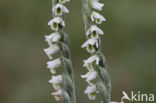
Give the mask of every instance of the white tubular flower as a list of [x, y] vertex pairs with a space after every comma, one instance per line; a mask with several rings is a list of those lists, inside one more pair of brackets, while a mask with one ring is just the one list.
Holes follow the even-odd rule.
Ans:
[[86, 50], [90, 53], [94, 53], [95, 51], [94, 44], [98, 49], [98, 43], [96, 39], [89, 39], [80, 47], [85, 48], [86, 46]]
[[106, 21], [106, 19], [100, 14], [94, 11], [91, 13], [91, 19], [94, 23], [95, 20], [95, 23], [100, 24], [103, 22], [101, 21]]
[[58, 45], [54, 44], [52, 45], [50, 45], [50, 47], [46, 49], [44, 49], [44, 51], [47, 55], [49, 58], [50, 59], [54, 58], [51, 56], [60, 50], [59, 49]]
[[92, 65], [92, 64], [95, 60], [96, 65], [99, 65], [100, 58], [96, 55], [94, 55], [90, 57], [86, 60], [84, 60], [84, 65], [83, 66], [88, 68], [89, 70], [93, 68]]
[[57, 4], [54, 6], [53, 5], [52, 12], [54, 12], [56, 16], [60, 16], [64, 13], [62, 12], [67, 13], [69, 13], [69, 10], [63, 5], [59, 3]]
[[50, 45], [51, 45], [56, 42], [58, 42], [61, 38], [60, 34], [57, 32], [55, 32], [49, 35], [45, 35], [45, 41]]
[[95, 25], [92, 25], [87, 31], [86, 33], [87, 37], [90, 33], [91, 34], [91, 38], [97, 39], [99, 34], [103, 35], [104, 33], [100, 28]]
[[53, 95], [54, 95], [54, 96], [56, 100], [56, 101], [60, 101], [62, 98], [62, 92], [60, 88], [59, 90], [51, 94]]
[[84, 75], [81, 75], [81, 78], [86, 78], [86, 82], [90, 83], [88, 84], [92, 84], [91, 81], [95, 79], [97, 76], [97, 71], [93, 70], [90, 70], [89, 72]]
[[88, 95], [89, 100], [95, 100], [96, 96], [95, 97], [97, 90], [96, 89], [96, 85], [92, 84], [93, 85], [89, 85], [84, 92], [85, 94], [89, 94]]
[[65, 27], [65, 23], [61, 17], [56, 17], [47, 23], [49, 24], [47, 25], [51, 26], [51, 29], [57, 31], [58, 31], [59, 27], [60, 24], [62, 27]]
[[62, 82], [62, 75], [58, 75], [56, 76], [52, 76], [51, 80], [49, 80], [49, 83], [53, 83], [52, 84], [55, 90], [61, 89], [60, 88], [60, 86]]
[[61, 4], [71, 1], [69, 0], [59, 0], [59, 3], [63, 3]]
[[51, 73], [54, 74], [56, 73], [56, 68], [60, 67], [61, 65], [61, 61], [59, 57], [58, 59], [56, 59], [52, 61], [47, 62], [47, 68], [49, 68]]
[[100, 0], [91, 0], [91, 5], [93, 9], [100, 10], [101, 11], [103, 6], [105, 5], [102, 3], [97, 2]]

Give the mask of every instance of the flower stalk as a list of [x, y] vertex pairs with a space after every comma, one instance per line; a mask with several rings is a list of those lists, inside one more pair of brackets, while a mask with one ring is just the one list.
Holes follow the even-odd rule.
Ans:
[[[74, 81], [74, 74], [72, 65], [70, 52], [69, 45], [69, 41], [68, 34], [65, 32], [64, 31], [65, 24], [64, 19], [64, 13], [69, 13], [69, 11], [65, 5], [63, 5], [67, 2], [69, 2], [69, 0], [52, 0], [52, 11], [53, 19], [48, 22], [48, 24], [53, 32], [49, 35], [47, 35], [45, 36], [45, 40], [49, 46], [46, 50], [45, 48], [44, 51], [47, 55], [50, 60], [50, 61], [47, 62], [47, 66], [52, 74], [52, 77], [50, 81], [49, 79], [49, 83], [51, 83], [55, 91], [52, 94], [56, 100], [57, 101], [61, 101], [61, 99], [63, 103], [76, 103], [76, 99]], [[54, 59], [53, 55], [57, 53], [59, 52], [60, 56]], [[62, 72], [58, 74], [58, 72], [56, 72], [60, 69]], [[62, 68], [64, 69], [61, 69]]]
[[108, 72], [107, 71], [106, 60], [104, 55], [101, 51], [101, 41], [100, 36], [104, 34], [104, 32], [96, 25], [100, 25], [101, 23], [106, 21], [106, 19], [99, 13], [96, 11], [101, 11], [104, 4], [99, 2], [99, 0], [82, 0], [82, 14], [85, 27], [85, 29], [87, 41], [80, 47], [85, 48], [86, 48], [87, 52], [91, 54], [91, 57], [87, 58], [89, 59], [84, 60], [84, 65], [82, 66], [86, 67], [88, 71], [89, 72], [84, 75], [81, 75], [82, 78], [86, 78], [86, 82], [89, 84], [84, 93], [87, 94], [90, 100], [94, 100], [97, 98], [95, 98], [97, 93], [100, 94], [102, 100], [101, 103], [110, 103], [111, 88], [111, 84]]

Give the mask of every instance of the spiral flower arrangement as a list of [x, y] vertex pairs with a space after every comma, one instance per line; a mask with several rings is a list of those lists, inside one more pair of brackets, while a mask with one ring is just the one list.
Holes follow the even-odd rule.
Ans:
[[99, 0], [82, 0], [82, 6], [83, 4], [82, 11], [83, 19], [85, 26], [86, 35], [87, 41], [83, 43], [82, 48], [86, 48], [87, 52], [91, 54], [91, 55], [88, 59], [84, 60], [84, 64], [83, 67], [86, 67], [88, 71], [85, 75], [81, 75], [81, 77], [86, 79], [86, 81], [88, 84], [88, 86], [84, 92], [84, 93], [88, 95], [89, 100], [95, 100], [96, 98], [96, 94], [98, 94], [100, 95], [102, 100], [101, 103], [110, 103], [111, 85], [111, 84], [107, 70], [106, 64], [106, 60], [104, 55], [101, 51], [101, 41], [100, 36], [104, 34], [104, 32], [96, 25], [99, 25], [106, 21], [106, 19], [97, 11], [101, 11], [104, 4], [99, 2]]
[[[70, 53], [69, 46], [69, 41], [68, 34], [63, 31], [65, 24], [63, 16], [63, 13], [69, 13], [69, 11], [64, 4], [67, 2], [69, 2], [69, 0], [52, 0], [52, 9], [53, 19], [48, 22], [48, 24], [54, 32], [49, 35], [45, 35], [45, 40], [48, 44], [50, 46], [46, 49], [44, 49], [44, 51], [47, 55], [50, 60], [50, 61], [47, 62], [47, 66], [52, 74], [52, 78], [49, 81], [49, 83], [51, 83], [55, 91], [51, 94], [55, 97], [56, 101], [63, 101], [63, 103], [76, 103], [75, 89], [74, 82], [74, 75], [73, 70]], [[59, 57], [55, 59], [54, 60], [54, 56], [52, 56], [56, 53], [59, 53]], [[60, 69], [61, 73], [58, 74], [58, 69]]]

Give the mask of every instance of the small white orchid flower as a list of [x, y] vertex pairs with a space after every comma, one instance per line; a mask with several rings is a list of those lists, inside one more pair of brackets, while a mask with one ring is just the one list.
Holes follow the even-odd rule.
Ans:
[[60, 50], [59, 49], [58, 45], [54, 44], [52, 45], [50, 45], [50, 47], [46, 49], [44, 49], [44, 51], [47, 55], [49, 58], [50, 59], [54, 58], [51, 56]]
[[92, 65], [92, 64], [95, 60], [96, 65], [99, 65], [100, 58], [96, 55], [94, 55], [90, 57], [86, 60], [84, 60], [84, 65], [83, 66], [88, 68], [89, 70], [93, 68]]
[[71, 1], [69, 0], [59, 0], [59, 3], [63, 3], [61, 4]]
[[54, 98], [55, 96], [56, 101], [60, 101], [62, 98], [62, 90], [60, 89], [57, 91], [52, 93], [53, 96], [54, 94]]
[[60, 34], [57, 32], [55, 32], [49, 35], [45, 35], [45, 41], [50, 45], [51, 45], [56, 42], [58, 42], [61, 38]]
[[66, 13], [69, 13], [69, 10], [66, 8], [67, 7], [63, 5], [59, 3], [57, 4], [54, 6], [53, 5], [52, 12], [55, 13], [56, 16], [60, 16], [64, 13], [62, 12]]
[[103, 6], [105, 5], [102, 3], [97, 2], [100, 0], [91, 0], [91, 5], [93, 9], [100, 10], [101, 11]]
[[91, 81], [97, 77], [97, 71], [93, 70], [90, 70], [90, 71], [85, 74], [86, 75], [81, 75], [81, 78], [86, 78], [86, 82], [89, 82], [87, 83], [92, 84]]
[[91, 38], [97, 39], [99, 34], [103, 35], [104, 33], [100, 28], [95, 25], [92, 25], [87, 31], [86, 33], [87, 37], [90, 33], [91, 34]]
[[86, 50], [90, 53], [94, 53], [95, 51], [94, 44], [98, 49], [98, 43], [96, 39], [91, 39], [93, 38], [89, 39], [80, 47], [85, 48], [86, 46]]
[[57, 31], [58, 31], [59, 27], [59, 25], [63, 27], [65, 27], [65, 23], [61, 17], [55, 17], [55, 18], [49, 21], [48, 24], [50, 27], [51, 25], [51, 29]]
[[103, 22], [101, 21], [106, 21], [106, 20], [102, 15], [97, 12], [93, 11], [91, 14], [91, 19], [94, 23], [95, 20], [95, 23], [100, 24]]
[[96, 96], [95, 96], [97, 92], [96, 87], [96, 85], [92, 84], [93, 85], [89, 85], [84, 92], [85, 94], [89, 94], [88, 95], [89, 100], [95, 100]]
[[61, 66], [61, 62], [60, 58], [58, 58], [52, 61], [47, 62], [47, 68], [49, 68], [51, 73], [54, 74], [56, 73], [56, 68], [60, 67]]
[[56, 76], [52, 76], [51, 80], [49, 80], [49, 83], [53, 83], [52, 84], [55, 90], [61, 89], [60, 88], [60, 86], [62, 82], [62, 75], [58, 75]]

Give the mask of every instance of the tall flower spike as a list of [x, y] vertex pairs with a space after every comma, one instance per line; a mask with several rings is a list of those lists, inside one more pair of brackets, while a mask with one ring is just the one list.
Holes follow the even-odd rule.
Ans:
[[[52, 93], [52, 94], [56, 100], [57, 101], [61, 101], [64, 103], [76, 103], [75, 87], [74, 82], [74, 74], [71, 59], [69, 47], [69, 41], [68, 34], [63, 31], [65, 26], [64, 18], [64, 13], [69, 13], [69, 11], [65, 5], [63, 5], [67, 2], [69, 2], [69, 0], [52, 0], [52, 9], [53, 19], [48, 22], [48, 24], [54, 32], [49, 35], [45, 35], [45, 40], [49, 46], [46, 50], [45, 48], [44, 51], [50, 59], [53, 59], [53, 60], [47, 62], [47, 68], [49, 68], [51, 73], [52, 73], [52, 77], [49, 81], [52, 85], [52, 86], [56, 91]], [[58, 55], [57, 60], [56, 58], [55, 60], [53, 56], [56, 52]], [[59, 72], [56, 71], [60, 68]]]
[[106, 20], [102, 15], [95, 11], [97, 11], [97, 10], [101, 11], [104, 5], [103, 3], [99, 3], [99, 0], [82, 0], [83, 9], [82, 11], [83, 15], [83, 19], [85, 26], [86, 37], [87, 39], [85, 43], [80, 47], [88, 49], [86, 50], [92, 55], [86, 60], [84, 60], [84, 61], [83, 67], [85, 67], [89, 70], [88, 71], [85, 75], [81, 75], [81, 78], [85, 78], [87, 83], [89, 84], [87, 88], [84, 93], [89, 95], [88, 96], [89, 100], [95, 100], [96, 94], [97, 93], [99, 93], [100, 94], [102, 98], [102, 102], [100, 103], [110, 103], [110, 99], [111, 85], [108, 73], [106, 69], [106, 63], [105, 58], [103, 54], [100, 50], [101, 44], [100, 35], [103, 35], [104, 33], [97, 25], [97, 24], [101, 24], [103, 21], [107, 21]]

